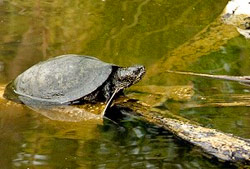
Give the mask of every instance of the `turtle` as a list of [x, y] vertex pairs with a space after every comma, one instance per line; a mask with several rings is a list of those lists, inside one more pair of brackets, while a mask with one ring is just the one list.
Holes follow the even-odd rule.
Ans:
[[106, 102], [107, 104], [103, 112], [105, 111], [115, 95], [115, 94], [120, 93], [126, 88], [140, 81], [145, 73], [145, 67], [142, 65], [136, 65], [129, 67], [123, 67], [113, 64], [104, 62], [95, 57], [89, 56], [70, 54], [63, 55], [52, 58], [34, 65], [19, 75], [6, 86], [4, 93], [4, 97], [10, 100], [28, 105], [67, 105], [82, 104], [90, 102], [92, 103], [101, 102]]

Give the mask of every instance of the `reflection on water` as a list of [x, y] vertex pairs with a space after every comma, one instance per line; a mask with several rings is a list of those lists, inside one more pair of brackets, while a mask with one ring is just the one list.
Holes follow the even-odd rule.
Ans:
[[[6, 73], [7, 79], [11, 79], [31, 65], [45, 59], [50, 57], [67, 53], [79, 53], [98, 57], [105, 61], [113, 62], [122, 65], [129, 65], [137, 63], [141, 63], [147, 66], [161, 57], [194, 35], [221, 13], [227, 0], [216, 3], [200, 1], [173, 1], [163, 2], [138, 0], [140, 1], [122, 1], [114, 3], [111, 1], [95, 1], [97, 2], [79, 0], [66, 3], [60, 0], [54, 2], [48, 1], [25, 1], [12, 0], [6, 1], [1, 5], [4, 15], [0, 15], [0, 19], [3, 24], [0, 29], [1, 35], [1, 57], [5, 62], [7, 66]], [[200, 18], [201, 14], [207, 17]], [[188, 19], [192, 16], [192, 20]]]
[[[233, 82], [218, 81], [179, 75], [164, 74], [163, 70], [169, 68], [178, 70], [199, 72], [213, 74], [242, 75], [250, 75], [249, 65], [250, 49], [250, 42], [239, 35], [235, 29], [229, 26], [224, 26], [218, 19], [228, 0], [217, 1], [189, 0], [170, 0], [166, 1], [156, 0], [140, 0], [132, 1], [126, 0], [117, 2], [108, 0], [79, 0], [66, 2], [62, 0], [50, 1], [29, 0], [25, 1], [17, 0], [0, 0], [0, 83], [5, 84], [32, 65], [40, 61], [59, 55], [71, 53], [95, 56], [105, 61], [110, 62], [123, 66], [138, 64], [146, 65], [148, 71], [144, 81], [140, 84], [157, 86], [184, 85], [192, 89], [192, 94], [184, 98], [182, 96], [160, 99], [161, 107], [199, 122], [204, 125], [209, 126], [244, 137], [249, 138], [249, 108], [226, 106], [219, 108], [213, 105], [218, 102], [229, 103], [236, 100], [229, 95], [247, 95], [250, 89]], [[204, 157], [201, 152], [194, 147], [180, 141], [164, 130], [129, 117], [124, 117], [118, 125], [105, 120], [103, 125], [96, 121], [81, 122], [75, 123], [53, 121], [20, 105], [0, 100], [0, 158], [0, 168], [31, 168], [35, 166], [44, 168], [228, 168], [229, 166]], [[152, 90], [153, 95], [156, 90]], [[181, 98], [176, 100], [172, 98]]]
[[11, 116], [11, 111], [5, 112], [5, 116], [1, 116], [2, 121], [1, 134], [0, 154], [6, 158], [0, 158], [0, 165], [10, 169], [12, 166], [26, 168], [37, 166], [55, 168], [75, 168], [79, 167], [86, 168], [178, 168], [226, 168], [226, 166], [209, 160], [202, 156], [200, 151], [191, 146], [176, 139], [168, 132], [157, 127], [139, 121], [130, 117], [125, 117], [117, 125], [105, 120], [103, 125], [99, 124], [94, 121], [90, 121], [85, 123], [72, 123], [52, 121], [26, 109], [21, 112], [16, 112]]

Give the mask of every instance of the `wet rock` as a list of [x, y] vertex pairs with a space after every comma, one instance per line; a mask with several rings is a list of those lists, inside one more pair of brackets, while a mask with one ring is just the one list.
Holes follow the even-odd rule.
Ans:
[[250, 0], [232, 0], [231, 2], [230, 0], [224, 10], [224, 14], [222, 16], [222, 20], [227, 24], [234, 25], [237, 29], [239, 33], [247, 38], [250, 38]]

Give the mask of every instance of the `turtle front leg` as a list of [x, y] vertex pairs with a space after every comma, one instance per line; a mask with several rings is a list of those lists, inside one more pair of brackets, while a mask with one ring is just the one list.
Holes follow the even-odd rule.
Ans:
[[105, 101], [108, 101], [110, 98], [113, 92], [111, 83], [109, 82], [107, 82], [104, 86], [102, 90], [102, 93]]

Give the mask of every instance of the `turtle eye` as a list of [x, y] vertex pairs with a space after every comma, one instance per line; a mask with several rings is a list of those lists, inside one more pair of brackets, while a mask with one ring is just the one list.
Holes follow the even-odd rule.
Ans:
[[128, 69], [132, 70], [130, 71], [133, 72], [134, 75], [138, 75], [145, 72], [145, 67], [141, 65], [135, 65], [128, 68]]

